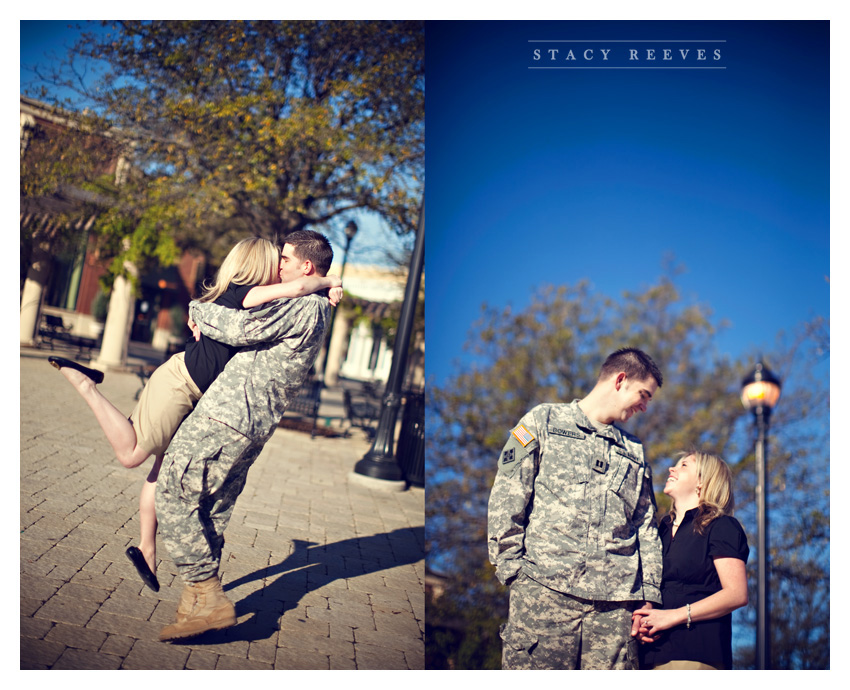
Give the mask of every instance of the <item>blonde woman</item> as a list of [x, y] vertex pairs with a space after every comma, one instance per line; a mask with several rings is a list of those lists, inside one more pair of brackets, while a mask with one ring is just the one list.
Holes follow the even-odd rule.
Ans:
[[[140, 545], [127, 548], [127, 554], [145, 584], [157, 592], [159, 588], [156, 572], [156, 543], [157, 521], [154, 504], [156, 482], [164, 454], [179, 425], [238, 349], [203, 336], [193, 328], [195, 339], [188, 341], [185, 352], [177, 353], [155, 371], [142, 392], [137, 405], [128, 420], [95, 386], [103, 380], [103, 373], [63, 358], [51, 357], [47, 360], [62, 373], [90, 406], [121, 464], [128, 468], [138, 467], [151, 455], [156, 458], [140, 495]], [[336, 276], [304, 276], [286, 283], [280, 283], [280, 252], [274, 244], [262, 238], [249, 238], [239, 242], [225, 258], [212, 285], [206, 288], [199, 301], [212, 302], [227, 307], [248, 309], [279, 298], [293, 298], [330, 288], [329, 301], [335, 306], [341, 297], [341, 280]]]
[[745, 564], [749, 553], [746, 536], [739, 522], [732, 516], [734, 505], [730, 469], [720, 457], [699, 451], [683, 453], [675, 466], [670, 469], [664, 492], [673, 499], [673, 509], [661, 521], [659, 528], [663, 557], [663, 576], [661, 588], [663, 608], [643, 608], [635, 611], [633, 617], [643, 616], [638, 638], [644, 643], [641, 648], [641, 668], [668, 669], [730, 669], [732, 665], [732, 635], [731, 612], [747, 604], [748, 598]]

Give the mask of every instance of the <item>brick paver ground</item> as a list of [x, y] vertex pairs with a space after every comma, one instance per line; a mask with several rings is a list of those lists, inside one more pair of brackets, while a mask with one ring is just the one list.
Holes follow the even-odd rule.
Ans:
[[[22, 669], [422, 669], [424, 665], [424, 490], [385, 491], [350, 482], [348, 475], [370, 446], [366, 437], [316, 437], [297, 431], [279, 428], [251, 470], [227, 531], [221, 573], [225, 591], [236, 606], [238, 621], [235, 627], [176, 644], [158, 642], [159, 629], [173, 621], [182, 585], [163, 545], [158, 545], [160, 592], [146, 588], [125, 556], [126, 546], [138, 543], [138, 496], [151, 462], [130, 471], [116, 461], [91, 412], [61, 375], [46, 362], [46, 354], [21, 351], [20, 365], [20, 665]], [[108, 398], [129, 415], [140, 380], [133, 374], [109, 372], [100, 387]]]

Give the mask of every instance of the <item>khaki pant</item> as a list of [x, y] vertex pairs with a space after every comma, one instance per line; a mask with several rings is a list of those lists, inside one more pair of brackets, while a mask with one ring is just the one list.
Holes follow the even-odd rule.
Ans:
[[684, 660], [674, 660], [661, 665], [653, 667], [653, 670], [717, 670], [716, 668], [700, 662]]
[[138, 446], [156, 456], [163, 454], [184, 418], [190, 413], [202, 394], [190, 375], [184, 361], [185, 352], [181, 352], [176, 354], [155, 370], [145, 386], [136, 405], [129, 418], [134, 427]]
[[637, 641], [630, 636], [632, 611], [642, 602], [597, 602], [585, 600], [552, 590], [532, 580], [521, 573], [511, 586], [508, 623], [502, 628], [503, 651], [502, 669], [624, 669], [633, 670], [638, 668]]

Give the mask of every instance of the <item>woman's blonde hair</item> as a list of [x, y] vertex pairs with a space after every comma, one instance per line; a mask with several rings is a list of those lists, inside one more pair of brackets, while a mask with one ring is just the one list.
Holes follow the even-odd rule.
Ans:
[[[698, 510], [694, 521], [697, 532], [702, 534], [711, 521], [723, 515], [732, 515], [734, 511], [734, 500], [732, 486], [732, 476], [728, 465], [718, 456], [699, 450], [692, 450], [679, 453], [678, 458], [693, 457], [695, 461], [699, 478], [701, 485]], [[676, 516], [674, 504], [670, 512], [671, 519], [675, 521]]]
[[197, 301], [206, 302], [214, 301], [223, 294], [231, 283], [239, 285], [264, 285], [276, 282], [279, 275], [280, 254], [278, 248], [271, 242], [261, 237], [253, 237], [239, 241], [227, 255], [217, 273], [212, 285], [204, 285], [204, 290]]

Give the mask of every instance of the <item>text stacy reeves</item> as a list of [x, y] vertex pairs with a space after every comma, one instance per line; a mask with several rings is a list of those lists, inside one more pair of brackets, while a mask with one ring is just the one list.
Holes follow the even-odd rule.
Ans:
[[[655, 61], [721, 61], [721, 49], [714, 49], [710, 52], [706, 49], [681, 48], [677, 49], [667, 48], [646, 48], [640, 49], [628, 48], [628, 61], [632, 62]], [[583, 50], [556, 48], [534, 48], [533, 53], [533, 61], [609, 61], [610, 48], [590, 48]], [[625, 57], [622, 52], [610, 57]]]

